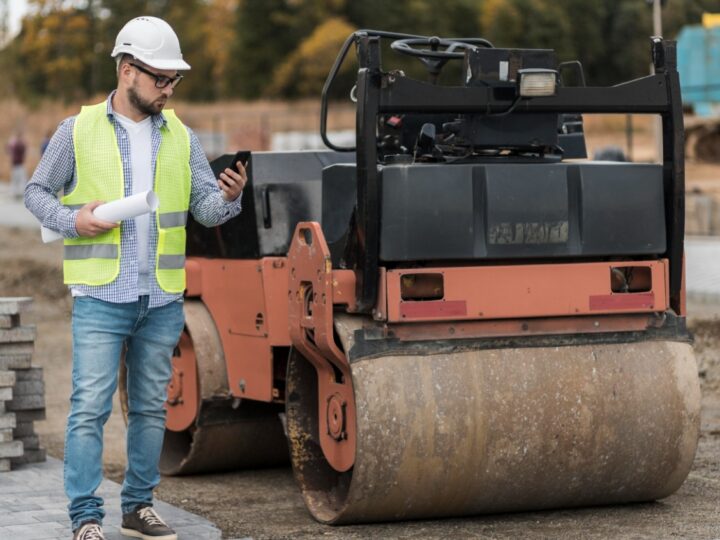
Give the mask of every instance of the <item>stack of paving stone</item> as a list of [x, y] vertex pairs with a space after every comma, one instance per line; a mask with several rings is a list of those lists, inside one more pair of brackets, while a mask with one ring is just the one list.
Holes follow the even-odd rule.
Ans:
[[28, 310], [32, 302], [31, 298], [0, 298], [0, 472], [9, 470], [11, 465], [42, 461], [46, 459], [45, 449], [40, 448], [38, 437], [34, 430], [33, 422], [45, 418], [44, 386], [42, 368], [31, 366], [36, 330], [33, 325], [22, 325], [20, 319], [22, 313]]

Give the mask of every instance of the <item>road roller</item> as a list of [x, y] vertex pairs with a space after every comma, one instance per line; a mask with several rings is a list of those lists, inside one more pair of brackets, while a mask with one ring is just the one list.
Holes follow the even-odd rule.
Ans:
[[[185, 329], [175, 353], [167, 400], [167, 429], [160, 468], [167, 475], [290, 464], [309, 511], [320, 523], [343, 524], [600, 505], [662, 499], [677, 490], [690, 472], [699, 435], [700, 393], [696, 365], [685, 323], [683, 121], [674, 42], [652, 37], [649, 48], [654, 74], [610, 87], [587, 87], [580, 62], [559, 62], [555, 51], [497, 48], [482, 38], [441, 38], [365, 30], [349, 35], [331, 69], [322, 93], [320, 134], [328, 150], [295, 152], [240, 152], [212, 162], [217, 171], [240, 159], [247, 161], [250, 179], [243, 195], [243, 213], [214, 229], [189, 221]], [[587, 161], [582, 114], [655, 114], [662, 118], [663, 163]], [[357, 106], [355, 146], [336, 145], [327, 127], [333, 85], [350, 50], [354, 51], [359, 71], [350, 96]]]

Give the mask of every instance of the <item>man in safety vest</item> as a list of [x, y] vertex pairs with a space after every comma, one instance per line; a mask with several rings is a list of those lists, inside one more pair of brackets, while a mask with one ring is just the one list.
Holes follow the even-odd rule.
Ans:
[[[64, 479], [75, 540], [102, 540], [103, 500], [94, 493], [101, 482], [103, 427], [110, 414], [121, 354], [125, 347], [128, 397], [127, 467], [121, 493], [122, 533], [136, 538], [176, 540], [176, 533], [164, 523], [152, 506], [153, 489], [159, 482], [158, 464], [164, 435], [166, 387], [171, 377], [171, 358], [184, 324], [182, 297], [185, 286], [185, 228], [188, 211], [206, 227], [220, 224], [241, 213], [240, 195], [248, 177], [242, 163], [237, 163], [238, 173], [228, 168], [216, 179], [195, 135], [165, 105], [182, 78], [178, 71], [191, 69], [183, 59], [177, 35], [165, 21], [154, 17], [139, 17], [128, 22], [118, 34], [112, 55], [117, 65], [118, 86], [102, 104], [83, 107], [79, 114], [60, 123], [25, 191], [25, 206], [48, 228], [64, 236], [64, 280], [74, 296], [72, 321], [73, 343], [72, 394], [65, 441]], [[156, 211], [119, 223], [105, 222], [92, 213], [98, 205], [152, 189], [160, 201]], [[55, 194], [62, 189], [64, 194], [58, 202]]]

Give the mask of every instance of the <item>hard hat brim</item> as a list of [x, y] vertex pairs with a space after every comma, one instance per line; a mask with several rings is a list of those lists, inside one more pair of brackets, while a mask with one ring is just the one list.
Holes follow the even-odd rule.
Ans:
[[162, 59], [148, 58], [132, 50], [128, 47], [118, 47], [116, 46], [112, 52], [110, 57], [115, 58], [121, 54], [128, 54], [152, 68], [163, 70], [190, 70], [191, 66], [182, 59]]
[[147, 65], [153, 68], [161, 70], [190, 70], [191, 66], [184, 61], [180, 59], [164, 60], [159, 59], [147, 60], [138, 57], [138, 59]]

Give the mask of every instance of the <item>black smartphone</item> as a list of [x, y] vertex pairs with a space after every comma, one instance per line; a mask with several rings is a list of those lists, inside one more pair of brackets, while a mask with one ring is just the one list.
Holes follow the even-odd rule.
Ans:
[[249, 178], [249, 168], [251, 161], [250, 162], [251, 151], [238, 151], [234, 156], [230, 168], [236, 172], [240, 172], [237, 168], [237, 162], [240, 161], [248, 173], [248, 180]]

